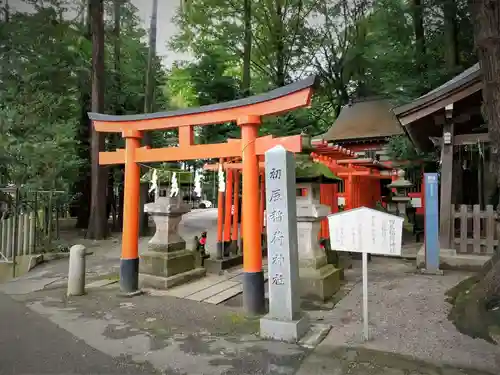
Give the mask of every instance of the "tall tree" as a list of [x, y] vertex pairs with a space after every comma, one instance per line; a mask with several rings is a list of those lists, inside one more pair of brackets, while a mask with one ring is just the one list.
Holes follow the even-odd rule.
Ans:
[[[97, 132], [92, 127], [91, 132], [91, 209], [87, 237], [93, 239], [102, 239], [106, 237], [108, 233], [108, 218], [106, 214], [106, 199], [108, 175], [106, 168], [100, 167], [99, 162], [99, 152], [105, 150], [105, 138], [103, 134]], [[91, 12], [92, 50], [92, 92], [91, 107], [93, 112], [104, 113], [104, 92], [105, 88], [104, 83], [105, 66], [104, 61], [104, 0], [90, 0]]]
[[[145, 84], [144, 109], [144, 113], [149, 113], [153, 112], [155, 94], [156, 78], [156, 67], [154, 63], [156, 56], [157, 23], [158, 4], [158, 0], [153, 0], [152, 14], [151, 16], [149, 34], [149, 47], [147, 64]], [[144, 210], [144, 205], [147, 201], [148, 193], [148, 187], [146, 184], [142, 184], [140, 194], [140, 198], [141, 202], [140, 207], [140, 220], [139, 224], [140, 232], [143, 235], [147, 234], [148, 217]], [[151, 134], [147, 131], [144, 135], [143, 140], [144, 145], [151, 146]]]
[[[500, 3], [496, 0], [470, 0], [471, 11], [475, 28], [475, 42], [480, 63], [483, 83], [482, 95], [483, 101], [483, 116], [487, 123], [490, 140], [491, 163], [497, 178], [497, 183], [500, 187]], [[500, 251], [486, 265], [476, 279], [477, 283], [463, 293], [462, 298], [455, 298], [455, 305], [452, 311], [451, 316], [459, 330], [474, 337], [479, 337], [489, 341], [493, 341], [490, 332], [490, 326], [498, 326], [498, 315], [495, 311], [500, 305]], [[500, 204], [496, 210], [500, 210]]]
[[[87, 113], [91, 107], [91, 89], [88, 84], [89, 80], [89, 71], [83, 68], [79, 73], [80, 112], [79, 129], [77, 136], [79, 143], [78, 153], [81, 158], [86, 161], [80, 168], [79, 173], [79, 177], [73, 188], [78, 194], [78, 199], [77, 203], [78, 207], [76, 227], [81, 229], [88, 228], [90, 216], [91, 190], [91, 175], [89, 166], [91, 163], [90, 153], [89, 155], [91, 132], [91, 125]], [[91, 4], [90, 0], [86, 0], [82, 5], [82, 16], [80, 20], [80, 27], [83, 32], [83, 38], [91, 45], [92, 32], [91, 27]]]
[[413, 0], [413, 10], [412, 8], [415, 40], [415, 53], [416, 71], [419, 77], [421, 77], [422, 81], [421, 89], [418, 91], [422, 94], [428, 90], [425, 74], [427, 69], [426, 60], [426, 52], [425, 37], [424, 28], [423, 7], [422, 0]]
[[252, 0], [244, 0], [244, 13], [243, 17], [244, 21], [244, 39], [243, 52], [242, 75], [242, 80], [241, 91], [243, 96], [249, 96], [250, 92], [251, 84], [251, 60], [252, 38]]
[[444, 29], [445, 51], [445, 57], [446, 65], [450, 72], [456, 73], [456, 70], [459, 63], [458, 29], [457, 20], [457, 5], [456, 0], [443, 0]]

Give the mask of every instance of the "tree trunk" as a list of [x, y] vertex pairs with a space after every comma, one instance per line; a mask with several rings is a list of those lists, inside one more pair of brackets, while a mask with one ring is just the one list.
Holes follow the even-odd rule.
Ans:
[[[490, 137], [491, 162], [497, 178], [497, 183], [500, 187], [500, 2], [496, 0], [470, 0], [471, 11], [473, 18], [475, 42], [481, 68], [483, 84], [482, 94], [483, 102], [483, 116], [487, 123]], [[461, 299], [456, 298], [456, 303], [452, 311], [451, 316], [459, 330], [474, 337], [480, 337], [491, 342], [490, 325], [498, 325], [498, 321], [492, 321], [492, 307], [500, 305], [500, 253], [496, 253], [487, 268], [477, 276], [479, 280], [468, 292], [463, 294]]]
[[120, 41], [121, 34], [121, 5], [123, 0], [114, 0], [114, 38], [115, 36], [114, 45], [114, 57], [115, 85], [116, 89], [115, 108], [115, 114], [119, 115], [123, 114], [123, 108], [121, 88], [121, 65], [120, 61], [121, 55], [121, 39]]
[[252, 36], [252, 27], [251, 23], [252, 15], [252, 0], [244, 0], [244, 49], [243, 54], [242, 77], [242, 85], [241, 89], [243, 97], [246, 97], [250, 95], [251, 77], [251, 58]]
[[276, 1], [276, 13], [275, 36], [276, 62], [276, 73], [275, 84], [278, 88], [286, 85], [285, 58], [284, 29], [284, 19], [283, 15], [284, 11], [280, 1]]
[[[76, 185], [76, 190], [80, 193], [78, 201], [78, 209], [76, 227], [81, 229], [88, 228], [89, 224], [90, 207], [91, 193], [90, 188], [91, 184], [90, 169], [90, 129], [91, 125], [87, 113], [90, 109], [90, 93], [87, 84], [88, 77], [84, 72], [80, 80], [80, 101], [81, 113], [79, 130], [78, 134], [79, 138], [79, 155], [85, 162], [80, 168], [79, 172], [80, 178]], [[86, 27], [85, 38], [90, 41], [91, 37], [90, 6], [90, 1], [87, 0], [86, 12], [83, 12], [82, 21], [82, 27]]]
[[446, 65], [450, 72], [455, 72], [459, 63], [458, 37], [457, 18], [457, 7], [456, 0], [444, 0], [443, 4], [444, 24], [445, 57]]
[[[147, 65], [145, 90], [144, 113], [151, 113], [154, 108], [154, 101], [156, 81], [156, 72], [154, 64], [154, 60], [156, 56], [157, 21], [158, 0], [153, 0], [153, 6], [149, 34], [149, 49]], [[139, 227], [141, 235], [148, 235], [148, 217], [144, 210], [144, 206], [147, 202], [149, 189], [147, 184], [141, 184], [140, 195], [140, 206]], [[143, 139], [143, 144], [146, 146], [151, 146], [151, 133], [145, 132]], [[147, 171], [143, 168], [142, 168], [142, 173]]]
[[[116, 91], [115, 104], [115, 115], [122, 115], [124, 112], [122, 96], [121, 73], [121, 9], [123, 0], [114, 0], [114, 7], [113, 11], [114, 15], [114, 55], [115, 87]], [[120, 173], [121, 178], [117, 182], [114, 178], [114, 171], [123, 170], [124, 166], [120, 165], [118, 166], [114, 166], [110, 171], [110, 180], [112, 184], [108, 189], [108, 204], [112, 205], [114, 209], [113, 214], [113, 231], [117, 231], [121, 229], [120, 213], [117, 211], [122, 208], [117, 203], [116, 197], [114, 193], [114, 188], [116, 183], [120, 184], [124, 184], [123, 177], [123, 173]], [[119, 134], [113, 134], [115, 145], [121, 136]]]
[[425, 73], [427, 69], [426, 60], [426, 52], [425, 37], [423, 19], [423, 9], [422, 0], [413, 0], [413, 20], [415, 40], [415, 53], [416, 69], [417, 73], [421, 78], [421, 87], [419, 90], [421, 94], [428, 91], [428, 89], [425, 77]]
[[[108, 219], [106, 216], [106, 199], [108, 176], [108, 172], [107, 168], [101, 168], [99, 164], [99, 152], [104, 151], [105, 145], [105, 139], [104, 135], [96, 132], [92, 126], [91, 132], [92, 136], [91, 141], [91, 209], [87, 237], [91, 239], [103, 239], [107, 236], [108, 228]], [[104, 109], [104, 41], [103, 0], [91, 0], [91, 18], [92, 40], [92, 112], [103, 113]]]

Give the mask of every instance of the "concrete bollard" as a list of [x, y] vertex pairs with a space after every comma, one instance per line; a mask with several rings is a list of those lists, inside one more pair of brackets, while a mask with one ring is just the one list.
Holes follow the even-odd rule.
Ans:
[[68, 279], [67, 296], [82, 296], [85, 292], [85, 254], [86, 250], [85, 246], [81, 245], [75, 245], [70, 248], [69, 266]]

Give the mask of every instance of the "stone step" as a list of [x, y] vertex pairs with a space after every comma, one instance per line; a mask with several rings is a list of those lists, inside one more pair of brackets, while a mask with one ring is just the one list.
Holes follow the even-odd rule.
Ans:
[[225, 280], [222, 276], [207, 276], [203, 278], [183, 285], [177, 286], [167, 291], [166, 295], [172, 296], [180, 298], [185, 298], [190, 295], [198, 292], [212, 286]]
[[243, 288], [242, 284], [240, 284], [236, 286], [223, 291], [204, 300], [203, 301], [203, 302], [213, 304], [219, 304], [243, 292]]
[[219, 283], [198, 292], [190, 295], [185, 298], [196, 301], [202, 301], [211, 297], [221, 292], [234, 287], [238, 285], [239, 283], [231, 281], [226, 281]]

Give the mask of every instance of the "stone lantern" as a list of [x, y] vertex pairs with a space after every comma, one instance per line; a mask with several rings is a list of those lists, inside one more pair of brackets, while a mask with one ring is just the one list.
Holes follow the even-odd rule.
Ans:
[[157, 196], [155, 202], [146, 204], [144, 209], [152, 218], [156, 227], [156, 231], [148, 244], [148, 250], [140, 255], [139, 277], [142, 285], [162, 289], [167, 288], [193, 280], [206, 274], [206, 269], [196, 266], [196, 256], [193, 250], [186, 249], [186, 243], [179, 234], [178, 227], [183, 215], [191, 210], [190, 205], [183, 202], [178, 190], [176, 195], [167, 190], [165, 196]]
[[320, 183], [336, 183], [340, 180], [324, 165], [306, 159], [301, 160], [297, 155], [296, 188], [297, 222], [298, 235], [299, 269], [301, 292], [302, 296], [323, 301], [331, 297], [340, 288], [340, 281], [343, 277], [343, 270], [335, 268], [334, 265], [328, 263], [325, 249], [319, 246], [319, 235], [322, 221], [330, 212], [330, 207], [320, 204]]
[[387, 203], [388, 211], [402, 217], [405, 217], [407, 208], [411, 199], [408, 195], [408, 190], [415, 185], [411, 182], [405, 179], [405, 171], [401, 169], [397, 171], [397, 179], [387, 186], [388, 188], [397, 190], [392, 194]]

